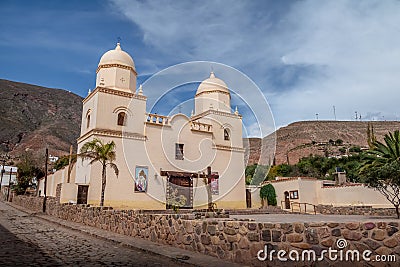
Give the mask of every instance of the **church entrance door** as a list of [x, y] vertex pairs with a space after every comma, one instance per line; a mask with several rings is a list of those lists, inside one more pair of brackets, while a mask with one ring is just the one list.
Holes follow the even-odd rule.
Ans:
[[179, 207], [181, 209], [193, 209], [193, 182], [192, 177], [188, 176], [168, 176], [167, 189], [167, 197], [166, 208], [171, 209], [175, 207]]

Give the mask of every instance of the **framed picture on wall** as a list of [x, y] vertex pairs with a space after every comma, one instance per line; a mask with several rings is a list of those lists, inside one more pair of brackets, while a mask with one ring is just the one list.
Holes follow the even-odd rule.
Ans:
[[148, 167], [146, 166], [136, 166], [135, 169], [135, 192], [147, 192], [148, 182]]

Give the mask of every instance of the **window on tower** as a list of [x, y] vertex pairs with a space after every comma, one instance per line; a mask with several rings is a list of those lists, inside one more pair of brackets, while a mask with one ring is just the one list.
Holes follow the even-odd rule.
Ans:
[[86, 128], [89, 128], [90, 126], [90, 114], [87, 115], [86, 124]]
[[124, 112], [120, 112], [119, 114], [118, 112], [117, 125], [121, 126], [125, 126], [126, 124], [126, 113]]
[[224, 140], [230, 140], [230, 136], [229, 131], [228, 129], [224, 129]]
[[176, 143], [175, 146], [176, 148], [175, 159], [179, 160], [183, 160], [184, 158], [184, 149], [183, 151], [184, 144], [180, 144]]

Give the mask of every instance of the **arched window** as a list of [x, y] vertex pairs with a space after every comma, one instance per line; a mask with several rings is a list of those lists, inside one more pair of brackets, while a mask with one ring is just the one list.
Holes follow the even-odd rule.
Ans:
[[224, 140], [230, 140], [230, 136], [229, 131], [228, 129], [224, 129]]
[[90, 113], [89, 113], [86, 118], [86, 128], [89, 128], [90, 126]]
[[122, 126], [124, 126], [126, 123], [126, 114], [125, 112], [122, 112], [118, 113], [117, 125]]

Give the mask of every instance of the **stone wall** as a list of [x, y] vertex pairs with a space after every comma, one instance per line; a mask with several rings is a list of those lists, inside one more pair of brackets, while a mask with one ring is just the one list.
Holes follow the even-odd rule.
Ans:
[[337, 207], [330, 205], [318, 205], [316, 208], [317, 212], [323, 214], [347, 215], [357, 215], [380, 216], [395, 216], [396, 214], [395, 208], [372, 208], [372, 206], [343, 206]]
[[[150, 214], [132, 210], [114, 210], [110, 208], [90, 207], [86, 205], [57, 204], [55, 199], [49, 198], [48, 203], [48, 214], [67, 220], [77, 222], [126, 235], [145, 239], [160, 243], [194, 251], [248, 265], [259, 266], [275, 266], [284, 265], [275, 258], [274, 261], [263, 262], [257, 259], [257, 253], [267, 247], [268, 251], [275, 250], [295, 251], [314, 250], [317, 256], [321, 254], [322, 250], [337, 247], [336, 243], [338, 239], [345, 239], [348, 244], [344, 249], [356, 249], [361, 252], [371, 250], [373, 254], [394, 255], [400, 260], [400, 242], [399, 221], [388, 222], [348, 223], [261, 223], [249, 221], [234, 221], [227, 219], [207, 219], [199, 220], [192, 214]], [[15, 204], [34, 209], [38, 209], [43, 198], [23, 197], [19, 196], [14, 199]], [[321, 266], [325, 266], [329, 264], [326, 259]], [[343, 266], [343, 262], [336, 262], [338, 266]], [[394, 264], [386, 266], [398, 266]]]
[[[14, 195], [12, 201], [13, 203], [30, 210], [36, 212], [42, 212], [43, 210], [43, 205], [44, 197], [25, 196], [23, 195]], [[51, 215], [55, 215], [59, 209], [61, 207], [60, 206], [57, 199], [53, 197], [47, 197], [46, 206], [46, 213], [50, 214]]]

